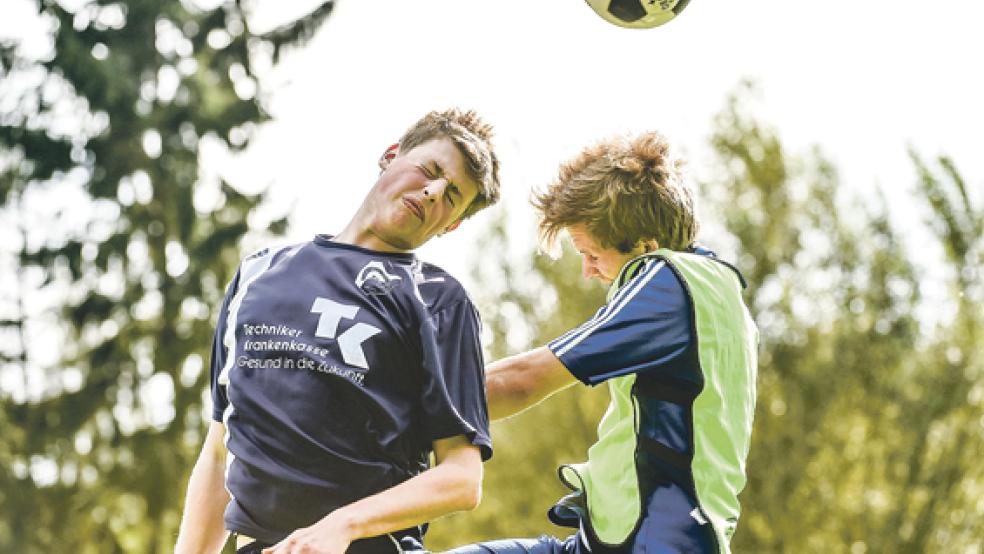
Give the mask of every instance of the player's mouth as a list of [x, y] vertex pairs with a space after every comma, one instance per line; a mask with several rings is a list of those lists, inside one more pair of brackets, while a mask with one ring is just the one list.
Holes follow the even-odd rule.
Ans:
[[424, 211], [422, 205], [417, 201], [405, 195], [402, 199], [404, 205], [409, 210], [417, 217], [422, 221], [424, 220]]

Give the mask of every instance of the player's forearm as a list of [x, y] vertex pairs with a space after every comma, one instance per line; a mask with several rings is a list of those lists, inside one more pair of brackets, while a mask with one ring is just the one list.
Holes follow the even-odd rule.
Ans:
[[214, 444], [210, 444], [210, 440], [206, 438], [206, 444], [193, 469], [189, 483], [177, 542], [175, 548], [175, 554], [214, 554], [220, 551], [229, 533], [224, 529], [223, 516], [224, 510], [229, 501], [229, 497], [224, 485], [224, 458], [214, 450]]
[[323, 520], [327, 527], [340, 530], [353, 540], [377, 536], [419, 525], [457, 511], [474, 509], [480, 501], [482, 472], [480, 459], [477, 465], [458, 463], [454, 460], [448, 460], [397, 486], [334, 511]]
[[573, 383], [574, 379], [548, 348], [541, 347], [536, 349], [499, 360], [486, 366], [486, 388], [490, 419], [496, 420], [508, 417], [520, 412], [538, 403], [547, 397]]
[[509, 359], [505, 359], [486, 366], [486, 390], [490, 420], [497, 420], [509, 417], [526, 409], [541, 400], [521, 367], [514, 366], [509, 364]]
[[190, 480], [177, 543], [175, 549], [175, 554], [199, 554], [219, 552], [227, 536], [223, 523], [223, 512], [229, 500], [228, 494], [223, 487], [222, 466], [206, 467], [197, 463]]

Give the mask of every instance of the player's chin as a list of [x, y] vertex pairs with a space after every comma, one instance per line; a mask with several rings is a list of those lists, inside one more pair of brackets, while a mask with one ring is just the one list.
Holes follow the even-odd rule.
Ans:
[[409, 234], [403, 238], [405, 242], [408, 246], [407, 250], [414, 250], [429, 242], [435, 235], [430, 233], [421, 233], [417, 233]]

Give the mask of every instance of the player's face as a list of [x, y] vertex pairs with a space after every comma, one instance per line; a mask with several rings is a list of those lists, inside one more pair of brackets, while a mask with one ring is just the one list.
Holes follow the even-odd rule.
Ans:
[[451, 139], [443, 138], [429, 141], [391, 158], [384, 157], [380, 163], [383, 170], [373, 190], [375, 210], [371, 231], [379, 239], [398, 250], [411, 250], [425, 243], [436, 234], [452, 229], [478, 194], [479, 186], [469, 175], [465, 158]]
[[582, 276], [588, 279], [596, 278], [608, 284], [614, 281], [625, 264], [633, 258], [644, 252], [644, 247], [640, 245], [630, 253], [623, 253], [613, 248], [602, 248], [584, 225], [579, 224], [566, 228], [575, 246], [582, 258]]

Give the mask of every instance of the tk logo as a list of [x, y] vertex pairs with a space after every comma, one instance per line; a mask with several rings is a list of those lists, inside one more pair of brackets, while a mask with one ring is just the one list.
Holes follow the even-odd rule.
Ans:
[[339, 324], [342, 319], [354, 319], [360, 307], [339, 303], [323, 297], [316, 297], [310, 312], [320, 314], [315, 336], [330, 339], [336, 340], [345, 363], [354, 366], [364, 369], [369, 369], [362, 344], [371, 337], [381, 332], [378, 328], [361, 322], [357, 323], [341, 334], [337, 334]]

